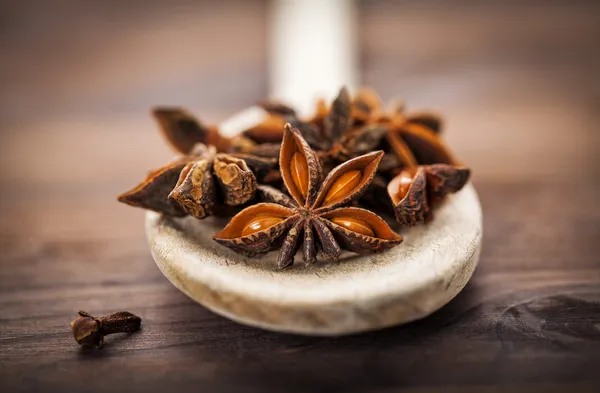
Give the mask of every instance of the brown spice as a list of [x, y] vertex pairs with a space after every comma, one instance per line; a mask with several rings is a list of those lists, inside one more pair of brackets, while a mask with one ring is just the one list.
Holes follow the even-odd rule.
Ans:
[[[178, 217], [190, 214], [198, 218], [217, 213], [232, 214], [232, 207], [260, 201], [265, 203], [249, 207], [235, 216], [227, 227], [215, 235], [215, 240], [239, 252], [252, 255], [282, 247], [278, 264], [284, 268], [292, 263], [294, 250], [304, 244], [304, 261], [314, 263], [318, 248], [331, 258], [337, 258], [341, 247], [358, 252], [373, 252], [400, 241], [382, 228], [389, 228], [379, 217], [358, 207], [369, 206], [378, 213], [394, 214], [399, 223], [409, 226], [432, 219], [432, 208], [448, 194], [460, 190], [469, 179], [470, 170], [461, 165], [440, 137], [443, 121], [438, 115], [426, 112], [407, 114], [403, 102], [395, 102], [384, 111], [376, 91], [361, 88], [352, 98], [343, 87], [331, 105], [322, 100], [318, 101], [315, 115], [309, 119], [300, 119], [292, 108], [280, 102], [266, 101], [259, 104], [267, 114], [262, 121], [232, 138], [221, 137], [217, 127], [204, 125], [188, 112], [178, 108], [157, 108], [153, 112], [164, 134], [172, 145], [186, 155], [152, 173], [137, 187], [119, 196], [121, 202]], [[275, 188], [288, 189], [291, 198]], [[386, 240], [370, 243], [370, 238]], [[322, 173], [329, 174], [323, 183]], [[304, 242], [297, 241], [302, 234]]]
[[171, 216], [181, 217], [189, 214], [197, 218], [203, 218], [213, 213], [215, 208], [221, 205], [236, 206], [246, 203], [253, 197], [257, 184], [256, 174], [263, 178], [270, 174], [276, 168], [277, 162], [273, 159], [264, 158], [243, 154], [227, 154], [217, 153], [214, 147], [208, 147], [197, 143], [191, 153], [152, 173], [141, 183], [133, 189], [118, 196], [119, 201], [134, 206], [156, 211]]
[[[286, 124], [280, 156], [280, 166], [282, 178], [291, 198], [274, 189], [263, 188], [261, 192], [271, 203], [261, 203], [248, 207], [233, 217], [227, 226], [213, 236], [216, 241], [237, 252], [251, 256], [267, 252], [276, 248], [281, 248], [277, 263], [280, 269], [292, 265], [296, 251], [303, 245], [303, 259], [306, 264], [314, 263], [319, 247], [329, 259], [338, 259], [342, 248], [359, 253], [370, 253], [382, 251], [401, 243], [402, 237], [391, 230], [384, 220], [368, 210], [346, 206], [360, 197], [373, 178], [384, 152], [379, 151], [357, 157], [335, 168], [322, 181], [322, 169], [315, 153], [294, 126]], [[304, 241], [298, 241], [302, 234]]]
[[117, 333], [132, 333], [140, 329], [141, 323], [141, 318], [129, 312], [124, 311], [115, 313], [105, 317], [94, 317], [84, 311], [78, 311], [79, 317], [72, 321], [71, 324], [73, 335], [77, 343], [85, 347], [95, 346], [101, 349], [106, 335]]
[[373, 186], [368, 190], [365, 202], [371, 202], [374, 206], [381, 205], [381, 190], [386, 178], [390, 179], [387, 189], [397, 220], [402, 224], [411, 226], [432, 219], [431, 207], [438, 203], [448, 194], [460, 190], [468, 181], [470, 170], [460, 165], [457, 160], [440, 138], [440, 134], [443, 122], [439, 116], [426, 112], [407, 115], [404, 111], [404, 105], [397, 105], [387, 114], [381, 112], [379, 108], [380, 100], [374, 91], [361, 91], [352, 102], [352, 123], [355, 129], [348, 134], [351, 138], [343, 144], [348, 152], [358, 152], [365, 149], [371, 149], [385, 141], [397, 160], [393, 160], [388, 153], [378, 172], [384, 177], [374, 182]]
[[217, 128], [213, 126], [207, 126], [203, 124], [190, 113], [186, 110], [182, 108], [159, 107], [152, 110], [152, 114], [158, 123], [163, 134], [169, 143], [179, 152], [185, 154], [189, 154], [197, 143], [214, 146], [220, 151], [226, 150], [230, 144], [230, 140], [220, 135]]
[[428, 221], [433, 218], [431, 209], [450, 193], [456, 192], [464, 187], [470, 176], [470, 172], [468, 168], [442, 164], [431, 165], [407, 168], [389, 182], [387, 190], [393, 205], [396, 218], [399, 223], [408, 226], [414, 226], [420, 222]]

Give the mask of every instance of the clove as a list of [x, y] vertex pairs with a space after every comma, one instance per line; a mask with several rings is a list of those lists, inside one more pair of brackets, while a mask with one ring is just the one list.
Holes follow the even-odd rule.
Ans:
[[104, 317], [95, 317], [84, 311], [78, 311], [79, 317], [72, 321], [71, 324], [73, 335], [77, 343], [85, 347], [90, 347], [95, 346], [100, 349], [103, 345], [105, 336], [114, 333], [132, 333], [140, 329], [141, 322], [141, 318], [127, 311], [118, 312]]

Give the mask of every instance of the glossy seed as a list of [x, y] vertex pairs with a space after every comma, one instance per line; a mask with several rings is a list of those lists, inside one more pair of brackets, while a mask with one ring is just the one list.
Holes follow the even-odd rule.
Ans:
[[347, 195], [359, 184], [362, 177], [362, 172], [358, 170], [352, 170], [347, 172], [341, 176], [332, 184], [327, 193], [324, 200], [324, 205], [326, 205], [343, 198]]
[[305, 157], [297, 150], [292, 157], [290, 164], [290, 169], [292, 176], [293, 181], [303, 197], [306, 197], [308, 188], [308, 166]]
[[243, 237], [250, 235], [268, 228], [277, 224], [283, 221], [283, 218], [270, 216], [263, 216], [259, 215], [252, 220], [243, 228], [241, 236]]
[[376, 237], [372, 227], [368, 223], [363, 220], [357, 218], [351, 217], [335, 217], [331, 219], [332, 222], [345, 228], [351, 231], [359, 233], [371, 237]]
[[413, 183], [414, 177], [416, 173], [412, 170], [403, 170], [399, 176], [398, 184], [398, 188], [397, 190], [398, 194], [402, 199], [406, 195], [409, 190], [412, 183]]
[[408, 175], [409, 174], [403, 174], [400, 178], [400, 180], [398, 186], [398, 193], [402, 196], [406, 195], [412, 183], [413, 179], [413, 177]]

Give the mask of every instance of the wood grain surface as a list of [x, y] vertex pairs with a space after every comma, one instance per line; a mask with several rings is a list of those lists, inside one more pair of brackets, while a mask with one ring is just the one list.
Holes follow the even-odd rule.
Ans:
[[[90, 196], [84, 199], [16, 201], [2, 206], [1, 282], [0, 379], [5, 391], [99, 391], [128, 386], [137, 391], [191, 391], [201, 386], [203, 390], [299, 391], [371, 389], [401, 387], [474, 389], [514, 387], [527, 391], [561, 391], [574, 386], [600, 386], [600, 278], [598, 233], [600, 214], [596, 206], [600, 193], [597, 185], [541, 184], [479, 181], [477, 185], [484, 208], [484, 245], [481, 261], [472, 281], [454, 301], [427, 319], [406, 326], [344, 338], [312, 338], [272, 333], [236, 324], [205, 310], [183, 295], [162, 276], [151, 259], [143, 236], [143, 213], [117, 204], [110, 198]], [[142, 330], [128, 337], [109, 336], [102, 351], [80, 349], [71, 337], [68, 324], [79, 308], [100, 314], [126, 309], [143, 317]], [[555, 190], [569, 190], [569, 203], [565, 203], [564, 194]]]
[[[473, 279], [451, 303], [423, 321], [372, 333], [341, 338], [312, 338], [272, 333], [236, 324], [207, 311], [183, 295], [162, 276], [152, 260], [144, 237], [143, 212], [117, 203], [114, 197], [171, 157], [146, 109], [153, 104], [183, 103], [214, 122], [260, 99], [266, 93], [265, 3], [261, 1], [200, 3], [170, 8], [159, 2], [106, 2], [101, 5], [57, 5], [50, 10], [30, 4], [2, 7], [2, 46], [0, 110], [0, 391], [26, 392], [307, 391], [464, 391], [580, 392], [600, 390], [600, 171], [598, 163], [599, 86], [597, 44], [599, 7], [592, 2], [499, 2], [477, 7], [467, 0], [443, 7], [440, 2], [361, 2], [361, 60], [365, 82], [380, 90], [385, 99], [400, 94], [415, 108], [432, 107], [447, 115], [447, 140], [472, 168], [484, 211], [483, 252]], [[132, 335], [109, 336], [103, 350], [81, 350], [70, 335], [69, 324], [80, 308], [98, 315], [126, 309], [143, 317], [142, 330]]]

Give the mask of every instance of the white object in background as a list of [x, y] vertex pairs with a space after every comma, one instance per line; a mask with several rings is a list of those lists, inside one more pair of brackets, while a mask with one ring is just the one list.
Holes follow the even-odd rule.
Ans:
[[298, 109], [300, 114], [307, 115], [312, 113], [316, 98], [323, 97], [330, 100], [334, 98], [343, 85], [355, 89], [357, 82], [357, 69], [355, 28], [356, 24], [356, 12], [354, 0], [275, 0], [271, 4], [269, 41], [270, 81], [270, 97], [280, 99]]

